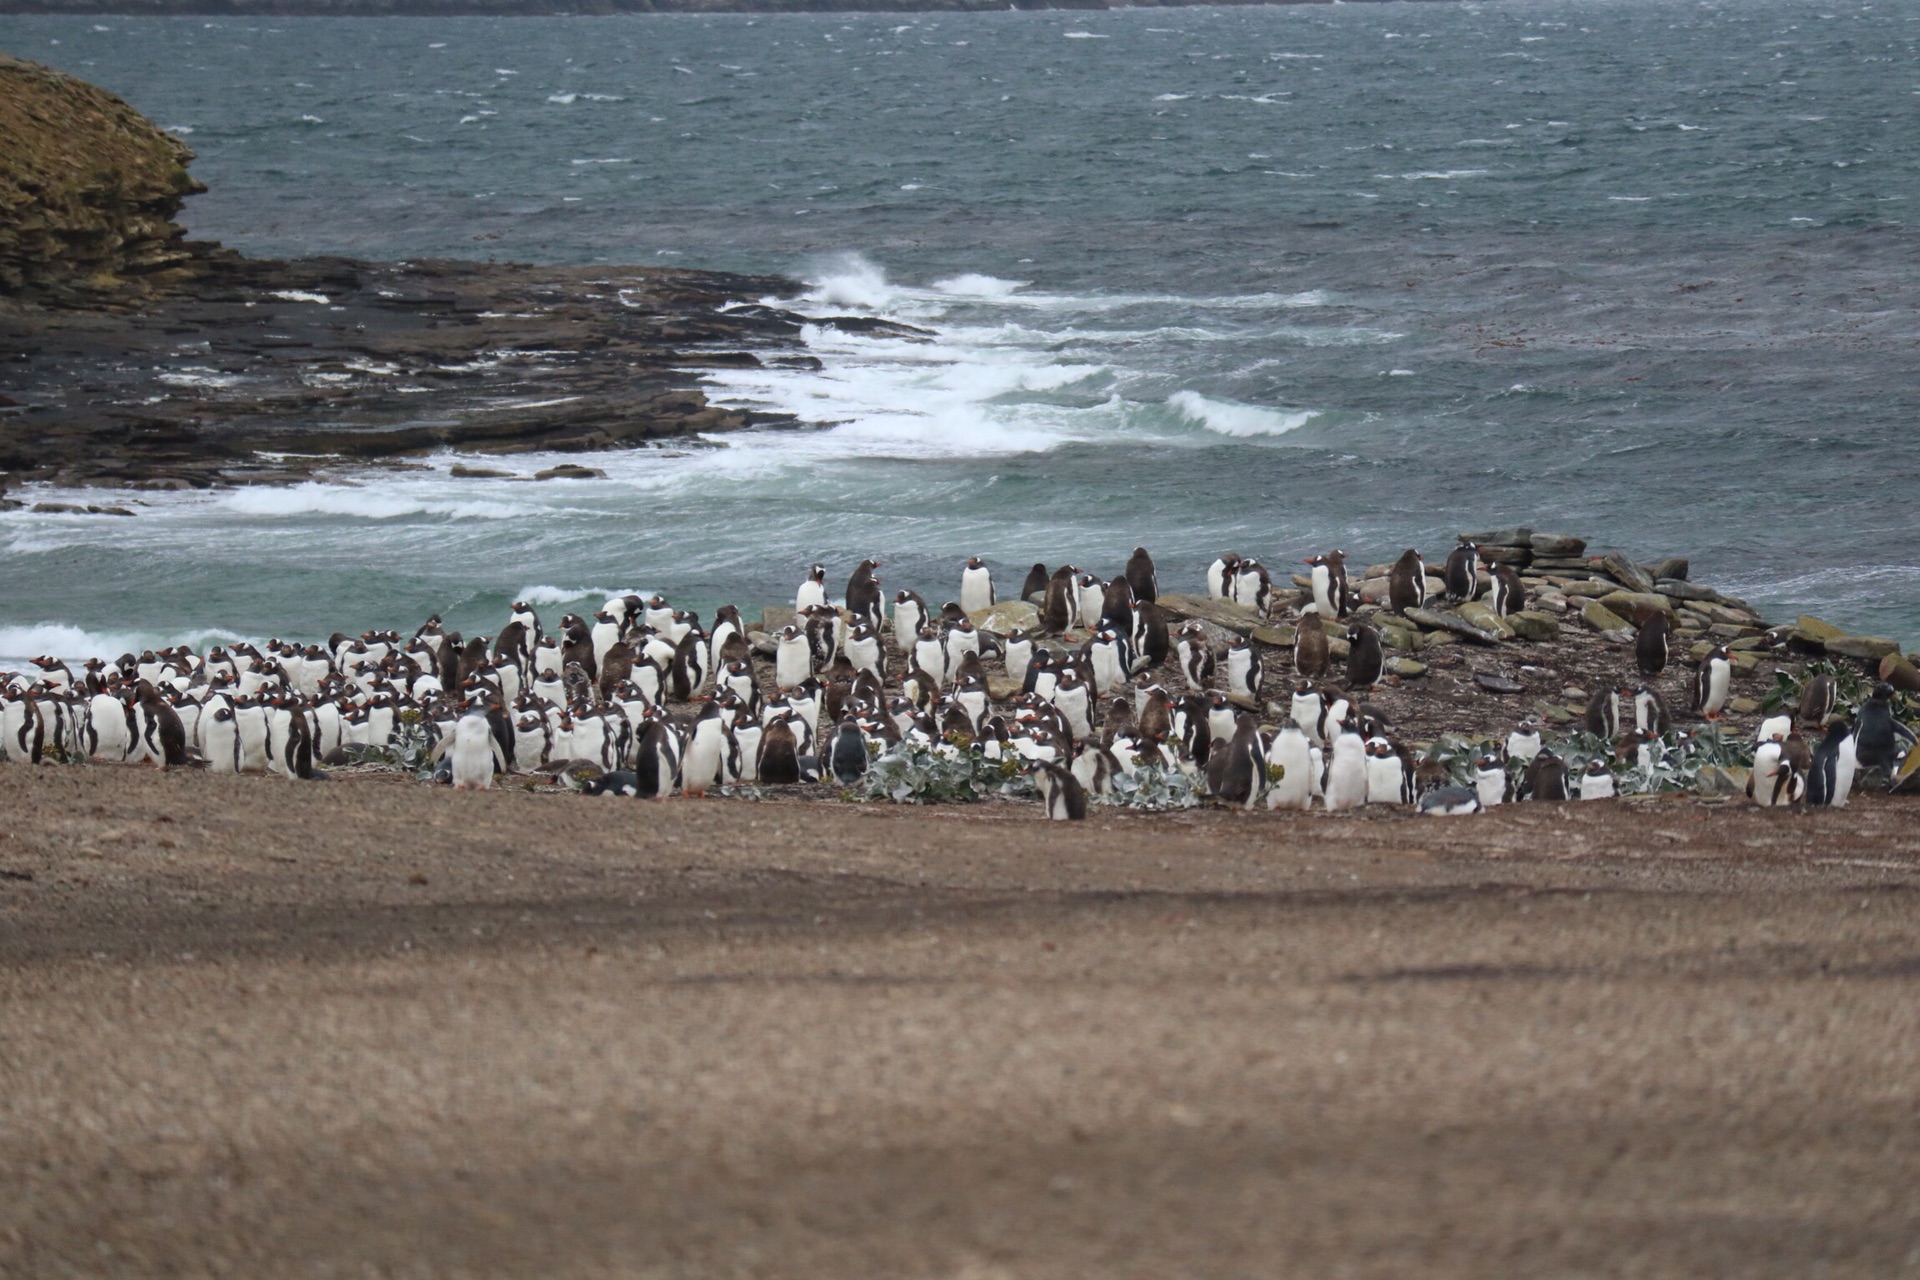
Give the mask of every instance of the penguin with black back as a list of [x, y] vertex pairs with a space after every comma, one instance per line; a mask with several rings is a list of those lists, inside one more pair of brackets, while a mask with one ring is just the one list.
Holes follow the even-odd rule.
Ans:
[[1389, 570], [1389, 605], [1394, 613], [1403, 614], [1410, 608], [1424, 607], [1427, 597], [1426, 580], [1424, 563], [1416, 549], [1408, 548]]
[[1639, 631], [1635, 644], [1636, 663], [1641, 673], [1650, 677], [1657, 676], [1663, 672], [1669, 661], [1671, 624], [1668, 614], [1656, 610]]
[[1048, 581], [1041, 613], [1041, 620], [1046, 629], [1056, 634], [1065, 632], [1072, 626], [1079, 610], [1075, 586], [1076, 566], [1062, 565], [1054, 571]]
[[1825, 735], [1813, 752], [1808, 776], [1807, 797], [1809, 803], [1820, 806], [1845, 807], [1858, 765], [1853, 729], [1843, 717], [1835, 716], [1829, 720]]
[[1124, 575], [1131, 587], [1135, 602], [1157, 602], [1157, 578], [1152, 558], [1144, 547], [1136, 546], [1124, 569]]
[[1050, 576], [1044, 563], [1036, 562], [1029, 570], [1021, 588], [1020, 599], [1030, 603], [1042, 603], [1034, 597], [1044, 598], [1048, 588]]
[[1357, 692], [1369, 690], [1381, 680], [1384, 670], [1384, 652], [1378, 632], [1365, 622], [1353, 622], [1348, 628], [1349, 655], [1347, 665], [1347, 687]]
[[1837, 683], [1832, 675], [1821, 673], [1810, 676], [1805, 683], [1797, 712], [1797, 723], [1815, 727], [1825, 726], [1833, 713], [1837, 700]]
[[1854, 726], [1855, 753], [1859, 771], [1886, 772], [1891, 783], [1894, 768], [1906, 751], [1911, 750], [1915, 743], [1915, 732], [1896, 718], [1893, 703], [1894, 688], [1889, 682], [1881, 681], [1875, 685], [1869, 697], [1857, 711]]
[[1445, 593], [1449, 602], [1457, 604], [1471, 600], [1477, 591], [1477, 575], [1479, 567], [1478, 546], [1470, 540], [1463, 540], [1448, 556], [1444, 568]]
[[1528, 763], [1525, 775], [1526, 799], [1541, 801], [1564, 801], [1569, 799], [1568, 781], [1564, 759], [1550, 750], [1542, 748]]
[[866, 774], [869, 765], [866, 740], [855, 718], [850, 714], [841, 719], [831, 743], [828, 755], [833, 776], [844, 786], [851, 786]]
[[1053, 820], [1084, 820], [1087, 815], [1087, 796], [1084, 786], [1067, 768], [1051, 761], [1033, 760], [1028, 763], [1027, 770], [1041, 793], [1046, 817]]
[[1317, 609], [1303, 613], [1296, 626], [1293, 659], [1296, 674], [1303, 677], [1317, 677], [1325, 674], [1330, 664], [1330, 650], [1327, 636]]
[[866, 618], [877, 632], [884, 624], [884, 608], [880, 591], [880, 580], [875, 571], [881, 567], [881, 561], [869, 558], [861, 560], [849, 578], [846, 595], [846, 607], [853, 616]]

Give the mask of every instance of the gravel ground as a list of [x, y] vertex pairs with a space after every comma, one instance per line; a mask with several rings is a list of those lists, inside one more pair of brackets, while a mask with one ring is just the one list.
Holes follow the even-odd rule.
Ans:
[[1518, 807], [1463, 821], [1205, 812], [1047, 824], [1011, 803], [937, 812], [797, 800], [638, 802], [514, 791], [464, 795], [375, 775], [310, 785], [130, 767], [4, 767], [0, 786], [0, 1275], [859, 1277], [1920, 1276], [1920, 803], [1877, 797], [1807, 817], [1685, 799]]

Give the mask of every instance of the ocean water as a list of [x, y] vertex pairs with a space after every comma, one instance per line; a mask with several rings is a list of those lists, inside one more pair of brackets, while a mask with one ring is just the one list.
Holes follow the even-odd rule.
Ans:
[[1651, 556], [1690, 554], [1695, 575], [1765, 606], [1920, 642], [1920, 329], [1914, 201], [1920, 197], [1920, 5], [1751, 0], [1533, 0], [1528, 2], [1066, 12], [494, 19], [0, 18], [0, 47], [105, 84], [191, 143], [210, 191], [187, 206], [191, 231], [250, 252], [694, 265], [787, 273], [805, 282], [800, 310], [885, 315], [937, 331], [926, 343], [807, 333], [824, 369], [712, 374], [714, 398], [797, 413], [810, 429], [737, 436], [676, 450], [595, 457], [607, 480], [541, 484], [452, 479], [447, 468], [282, 489], [148, 496], [137, 520], [0, 513], [0, 654], [107, 652], [153, 643], [413, 625], [434, 610], [462, 629], [493, 629], [516, 596], [558, 612], [618, 589], [656, 590], [699, 608], [787, 601], [806, 564], [880, 556], [887, 585], [952, 597], [964, 557], [979, 553], [1014, 583], [1036, 559], [1114, 573], [1137, 542], [1153, 550], [1168, 589], [1195, 588], [1203, 565], [1229, 547], [1279, 565], [1336, 545], [1362, 561], [1446, 551], [1456, 530], [1522, 523]]

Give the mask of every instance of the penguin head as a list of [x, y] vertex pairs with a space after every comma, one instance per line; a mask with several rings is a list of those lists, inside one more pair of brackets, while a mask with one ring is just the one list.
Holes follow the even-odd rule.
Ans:
[[976, 570], [982, 568], [982, 562], [979, 556], [971, 556], [968, 560], [966, 566], [968, 570]]
[[1603, 759], [1596, 757], [1588, 761], [1584, 771], [1585, 775], [1591, 777], [1596, 777], [1608, 774], [1610, 770]]

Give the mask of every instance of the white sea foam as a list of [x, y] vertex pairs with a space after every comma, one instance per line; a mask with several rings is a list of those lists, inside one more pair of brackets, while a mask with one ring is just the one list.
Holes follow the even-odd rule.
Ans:
[[1403, 173], [1398, 176], [1404, 180], [1442, 180], [1449, 181], [1489, 175], [1490, 171], [1485, 169], [1459, 169], [1440, 171], [1422, 171]]
[[281, 290], [270, 292], [268, 296], [286, 301], [311, 303], [321, 305], [330, 305], [330, 297], [326, 295], [308, 291], [298, 290]]
[[514, 594], [514, 600], [539, 608], [569, 604], [584, 601], [600, 602], [626, 595], [638, 595], [645, 598], [649, 592], [627, 587], [611, 588], [589, 586], [577, 588], [563, 587], [541, 584], [524, 586]]
[[97, 657], [111, 661], [128, 652], [139, 653], [149, 649], [185, 644], [199, 652], [211, 645], [239, 638], [237, 633], [222, 629], [197, 629], [176, 633], [132, 631], [94, 631], [70, 624], [43, 622], [23, 625], [0, 625], [0, 670], [23, 670], [31, 657], [48, 655], [71, 663]]
[[1219, 434], [1242, 438], [1283, 435], [1294, 430], [1319, 416], [1317, 411], [1286, 411], [1209, 398], [1192, 391], [1179, 391], [1168, 398], [1168, 405], [1189, 420]]
[[967, 273], [958, 276], [936, 281], [930, 286], [936, 291], [965, 297], [980, 298], [1005, 299], [1027, 286], [1029, 282], [1008, 280], [977, 273]]
[[384, 485], [378, 489], [333, 485], [311, 482], [284, 488], [250, 488], [222, 496], [218, 504], [230, 513], [246, 516], [272, 516], [331, 515], [383, 520], [412, 516], [435, 516], [465, 519], [502, 520], [535, 514], [541, 509], [530, 505], [492, 500], [456, 499], [417, 492], [418, 486]]

